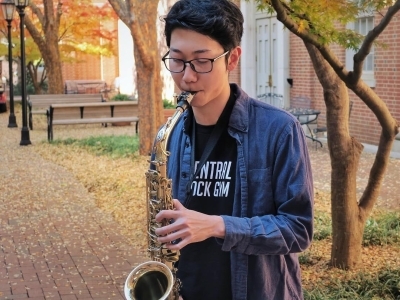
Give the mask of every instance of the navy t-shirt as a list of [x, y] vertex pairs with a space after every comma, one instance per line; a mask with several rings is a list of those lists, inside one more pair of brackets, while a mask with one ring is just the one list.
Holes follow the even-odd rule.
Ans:
[[[221, 246], [213, 236], [201, 242], [189, 244], [180, 251], [177, 276], [182, 282], [181, 294], [184, 300], [227, 300], [232, 298], [231, 288], [230, 253], [221, 250]], [[210, 215], [232, 215], [234, 193], [237, 150], [235, 141], [225, 129], [222, 133], [220, 138], [198, 175], [191, 184], [191, 191], [192, 195], [188, 209], [195, 210]], [[200, 159], [214, 126], [203, 126], [196, 123], [195, 154], [196, 167]]]

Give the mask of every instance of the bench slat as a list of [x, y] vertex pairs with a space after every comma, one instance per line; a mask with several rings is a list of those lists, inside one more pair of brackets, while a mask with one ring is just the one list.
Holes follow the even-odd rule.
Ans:
[[114, 107], [119, 106], [127, 107], [131, 106], [135, 107], [139, 106], [137, 101], [108, 101], [106, 102], [86, 103], [70, 103], [54, 104], [50, 105], [55, 108], [70, 107], [101, 107], [103, 106], [107, 107], [114, 106]]
[[105, 123], [129, 122], [135, 122], [139, 121], [139, 117], [125, 117], [115, 118], [107, 117], [109, 118], [104, 117], [106, 118], [80, 119], [73, 119], [65, 120], [67, 119], [61, 120], [53, 120], [52, 124], [55, 125], [63, 125], [82, 124]]
[[46, 114], [47, 110], [52, 104], [71, 103], [102, 103], [103, 99], [101, 94], [45, 94], [41, 95], [28, 95], [29, 119], [29, 126], [32, 131], [33, 127], [33, 121], [32, 114]]
[[138, 103], [135, 101], [112, 101], [108, 102], [88, 103], [75, 103], [51, 104], [48, 113], [48, 137], [49, 141], [53, 139], [53, 125], [91, 124], [96, 123], [106, 123], [129, 122], [136, 122], [136, 133], [138, 130]]
[[35, 108], [45, 106], [47, 107], [52, 104], [63, 103], [67, 103], [65, 102], [72, 103], [84, 103], [99, 102], [102, 100], [99, 98], [91, 98], [71, 99], [60, 99], [54, 98], [56, 99], [42, 99], [35, 102], [31, 102], [32, 106], [32, 108]]

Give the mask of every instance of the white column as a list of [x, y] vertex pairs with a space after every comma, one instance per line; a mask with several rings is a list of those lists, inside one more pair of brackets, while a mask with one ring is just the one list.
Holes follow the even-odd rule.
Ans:
[[241, 0], [240, 6], [244, 17], [244, 29], [241, 46], [243, 51], [242, 50], [241, 63], [241, 86], [248, 95], [252, 97], [256, 97], [256, 57], [255, 38], [256, 40], [255, 31], [255, 19], [256, 7], [253, 1], [249, 1]]

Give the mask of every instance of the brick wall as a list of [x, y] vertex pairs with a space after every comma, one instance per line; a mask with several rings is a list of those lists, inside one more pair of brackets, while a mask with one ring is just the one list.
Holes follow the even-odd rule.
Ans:
[[86, 80], [97, 79], [101, 79], [101, 69], [100, 56], [87, 55], [82, 53], [76, 53], [76, 61], [72, 63], [63, 63], [63, 76], [64, 80], [81, 80], [88, 79]]
[[[394, 17], [389, 25], [379, 38], [379, 42], [385, 43], [388, 47], [384, 48], [377, 46], [375, 48], [375, 70], [376, 88], [374, 89], [377, 95], [383, 99], [393, 116], [400, 121], [400, 87], [399, 83], [400, 77], [400, 17]], [[376, 118], [363, 102], [353, 95], [354, 105], [351, 119], [352, 123], [352, 133], [365, 142], [377, 144], [380, 133], [380, 127]], [[379, 13], [375, 17], [375, 25], [379, 23], [382, 17]]]
[[[118, 56], [114, 56], [108, 57], [97, 55], [89, 55], [81, 53], [75, 53], [75, 61], [71, 63], [64, 62], [62, 66], [62, 73], [64, 81], [67, 80], [102, 80], [106, 81], [107, 85], [110, 86], [119, 73], [118, 67], [119, 65], [118, 60]], [[117, 21], [106, 25], [116, 29], [117, 29]], [[118, 43], [115, 41], [116, 45]]]
[[[385, 43], [388, 47], [384, 48], [375, 45], [375, 74], [376, 86], [374, 90], [381, 99], [385, 102], [393, 116], [400, 121], [400, 87], [399, 83], [400, 75], [400, 34], [400, 18], [393, 18], [390, 24], [384, 32], [379, 36], [379, 41]], [[310, 59], [303, 43], [300, 39], [291, 33], [290, 44], [291, 53], [290, 62], [290, 75], [293, 79], [293, 86], [291, 90], [291, 106], [300, 106], [302, 99], [306, 98], [310, 99], [311, 108], [320, 109], [321, 113], [318, 123], [325, 124], [326, 118], [326, 112], [322, 89], [313, 69]], [[353, 92], [349, 90], [349, 96], [353, 104], [350, 120], [350, 134], [355, 137], [361, 142], [371, 144], [379, 144], [380, 126], [375, 116], [370, 110]], [[338, 47], [333, 47], [334, 52], [343, 63], [345, 63], [345, 49]], [[375, 15], [375, 26], [381, 20], [381, 15]]]
[[[118, 75], [118, 57], [115, 56], [111, 57], [103, 57], [90, 55], [80, 54], [76, 56], [79, 58], [79, 62], [69, 63], [63, 63], [62, 70], [64, 80], [105, 80], [108, 86], [110, 86]], [[101, 74], [103, 69], [103, 75]]]

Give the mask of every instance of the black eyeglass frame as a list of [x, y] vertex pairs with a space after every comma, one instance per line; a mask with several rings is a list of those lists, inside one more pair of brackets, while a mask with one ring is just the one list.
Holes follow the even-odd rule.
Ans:
[[[170, 51], [169, 51], [162, 57], [162, 61], [163, 61], [165, 66], [169, 72], [174, 73], [180, 73], [184, 72], [187, 66], [187, 64], [189, 64], [192, 70], [197, 73], [201, 74], [210, 73], [213, 69], [213, 63], [220, 58], [221, 58], [228, 54], [230, 52], [229, 50], [220, 55], [215, 58], [211, 59], [207, 58], [198, 58], [186, 61], [181, 59], [171, 58], [167, 58], [168, 54], [169, 56]], [[211, 62], [211, 70], [206, 72], [200, 72], [196, 71], [195, 67], [192, 63], [192, 61], [199, 60], [199, 59], [203, 60], [207, 60]], [[170, 70], [167, 65], [166, 60], [169, 60], [167, 59], [172, 59], [182, 61], [183, 63], [183, 69], [180, 71], [179, 72], [173, 71]]]

